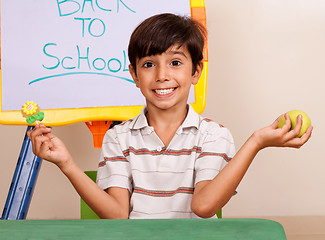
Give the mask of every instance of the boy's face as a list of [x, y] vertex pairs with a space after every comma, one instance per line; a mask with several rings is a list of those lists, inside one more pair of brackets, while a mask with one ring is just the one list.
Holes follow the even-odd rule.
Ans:
[[194, 74], [192, 76], [192, 71], [193, 69], [191, 56], [186, 47], [183, 46], [178, 49], [178, 45], [174, 45], [160, 55], [154, 55], [145, 57], [137, 60], [136, 65], [136, 73], [131, 65], [129, 66], [130, 72], [137, 86], [145, 97], [146, 99], [148, 109], [154, 108], [163, 110], [174, 109], [178, 107], [184, 107], [186, 106], [191, 84], [195, 85], [198, 81], [203, 68], [203, 64], [202, 62], [198, 65]]

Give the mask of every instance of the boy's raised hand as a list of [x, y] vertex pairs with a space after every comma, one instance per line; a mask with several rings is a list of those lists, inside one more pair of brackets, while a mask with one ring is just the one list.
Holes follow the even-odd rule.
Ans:
[[282, 115], [280, 116], [269, 126], [256, 131], [253, 135], [253, 137], [257, 143], [260, 149], [268, 147], [286, 147], [299, 148], [307, 142], [311, 136], [312, 131], [313, 127], [311, 126], [309, 127], [304, 135], [299, 138], [298, 136], [302, 125], [302, 117], [300, 114], [297, 118], [297, 123], [294, 129], [290, 130], [291, 126], [291, 122], [288, 113], [284, 115], [286, 120], [285, 124], [282, 128], [278, 128], [279, 121]]
[[41, 158], [49, 161], [57, 165], [61, 169], [65, 167], [72, 159], [70, 154], [61, 140], [51, 133], [53, 129], [47, 127], [42, 123], [35, 126], [34, 130], [27, 131], [27, 134], [30, 139], [32, 143], [33, 153], [37, 156]]

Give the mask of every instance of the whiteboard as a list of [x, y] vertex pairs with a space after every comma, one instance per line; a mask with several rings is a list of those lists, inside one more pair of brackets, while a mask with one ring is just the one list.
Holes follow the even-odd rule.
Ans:
[[[133, 30], [141, 21], [155, 14], [167, 12], [191, 16], [191, 0], [171, 0], [157, 1], [135, 0], [24, 0], [1, 0], [1, 112], [20, 111], [23, 104], [27, 101], [33, 101], [39, 104], [42, 110], [55, 110], [56, 114], [45, 115], [52, 116], [60, 115], [60, 119], [54, 121], [60, 121], [64, 115], [57, 112], [60, 110], [85, 109], [113, 107], [145, 106], [145, 100], [141, 93], [132, 80], [128, 68], [129, 63], [127, 55], [127, 50], [129, 38]], [[190, 93], [188, 103], [195, 103], [195, 91], [193, 86]], [[117, 116], [111, 116], [111, 120], [119, 120]], [[81, 117], [78, 121], [83, 121], [88, 117]], [[96, 116], [89, 116], [90, 120]]]

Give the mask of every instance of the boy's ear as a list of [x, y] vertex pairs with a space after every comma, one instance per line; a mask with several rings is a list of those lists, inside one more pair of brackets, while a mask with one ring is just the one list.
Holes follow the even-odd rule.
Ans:
[[204, 61], [200, 61], [198, 65], [196, 66], [196, 70], [192, 77], [192, 84], [195, 85], [198, 83], [200, 77], [203, 70], [204, 65], [203, 62]]
[[133, 66], [130, 64], [129, 67], [129, 71], [136, 85], [136, 87], [140, 88], [139, 87], [139, 80], [138, 80], [136, 72]]

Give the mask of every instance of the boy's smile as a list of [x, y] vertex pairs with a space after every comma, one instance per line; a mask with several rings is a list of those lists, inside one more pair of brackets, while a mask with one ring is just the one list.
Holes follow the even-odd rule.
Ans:
[[157, 96], [158, 97], [167, 97], [171, 96], [176, 88], [169, 88], [167, 89], [157, 89], [153, 90], [154, 92]]
[[195, 72], [193, 75], [193, 66], [191, 56], [189, 52], [185, 46], [174, 45], [159, 55], [147, 56], [137, 60], [136, 67], [136, 73], [131, 65], [130, 68], [130, 72], [138, 88], [139, 88], [146, 99], [148, 110], [152, 108], [163, 110], [173, 109], [177, 107], [185, 108], [186, 106], [191, 84], [195, 85], [198, 81], [202, 70], [202, 63], [197, 67]]

